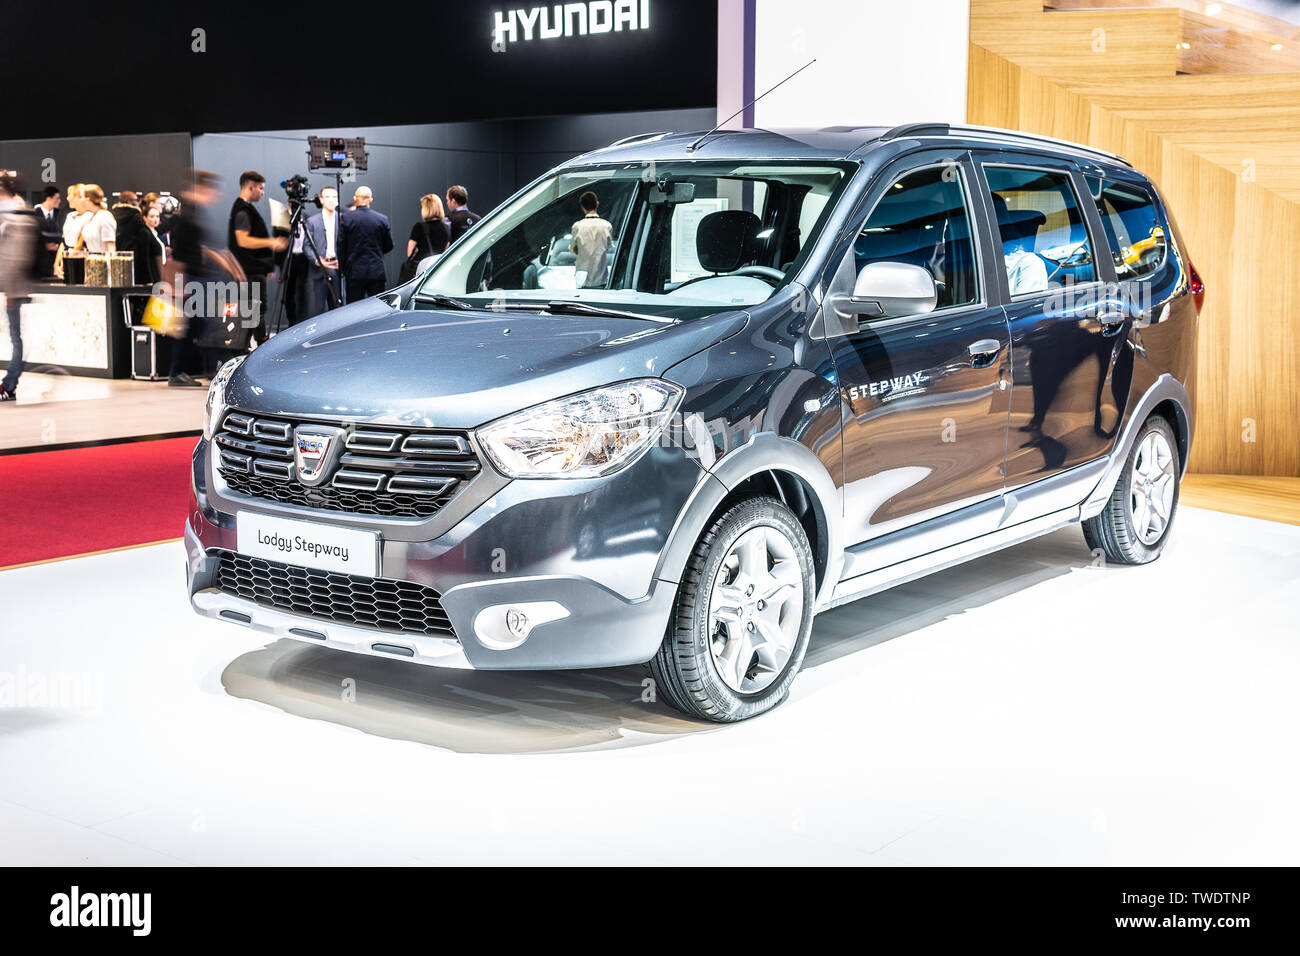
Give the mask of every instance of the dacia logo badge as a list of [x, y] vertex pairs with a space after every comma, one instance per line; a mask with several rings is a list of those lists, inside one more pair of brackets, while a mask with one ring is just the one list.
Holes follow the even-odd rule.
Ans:
[[333, 459], [341, 434], [323, 429], [304, 429], [296, 430], [294, 453], [297, 478], [300, 483], [307, 486], [314, 486], [319, 484], [328, 476]]

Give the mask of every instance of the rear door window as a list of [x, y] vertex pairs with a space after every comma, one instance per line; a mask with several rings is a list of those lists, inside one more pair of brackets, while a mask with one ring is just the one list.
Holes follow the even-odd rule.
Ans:
[[1091, 282], [1096, 278], [1086, 226], [1069, 175], [1061, 171], [993, 166], [984, 166], [996, 214], [1004, 262], [1011, 296], [1040, 293], [1072, 284]]
[[1119, 279], [1141, 279], [1153, 275], [1163, 266], [1167, 256], [1167, 231], [1153, 197], [1148, 190], [1137, 185], [1115, 182], [1088, 175], [1086, 181], [1100, 215], [1109, 250]]

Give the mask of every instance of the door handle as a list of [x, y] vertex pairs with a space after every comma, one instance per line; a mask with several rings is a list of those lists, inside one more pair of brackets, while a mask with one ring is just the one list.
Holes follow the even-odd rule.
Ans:
[[970, 344], [968, 348], [972, 367], [977, 368], [988, 367], [1000, 352], [1002, 346], [1000, 342], [994, 339], [983, 339]]
[[1124, 327], [1127, 317], [1121, 312], [1115, 311], [1099, 306], [1090, 316], [1099, 323], [1102, 335], [1109, 337], [1118, 334]]

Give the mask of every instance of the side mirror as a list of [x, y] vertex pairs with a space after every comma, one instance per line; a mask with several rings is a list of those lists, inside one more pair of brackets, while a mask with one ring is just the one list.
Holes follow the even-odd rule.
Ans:
[[923, 267], [899, 262], [877, 262], [867, 264], [857, 275], [852, 296], [841, 299], [836, 305], [841, 312], [865, 317], [880, 316], [892, 317], [924, 314], [934, 310], [937, 303], [937, 287], [931, 274]]
[[420, 260], [416, 272], [416, 276], [422, 276], [439, 260], [441, 253], [427, 256]]

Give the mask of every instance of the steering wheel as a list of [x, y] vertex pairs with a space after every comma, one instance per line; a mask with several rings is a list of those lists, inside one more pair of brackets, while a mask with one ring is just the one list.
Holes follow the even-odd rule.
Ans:
[[682, 282], [675, 289], [680, 289], [688, 285], [705, 280], [733, 276], [747, 276], [759, 278], [770, 283], [774, 288], [784, 280], [785, 275], [782, 271], [772, 267], [757, 265], [743, 266], [732, 272], [726, 273], [709, 274], [693, 277]]
[[735, 276], [753, 276], [768, 281], [775, 287], [785, 279], [785, 273], [777, 268], [759, 265], [746, 265], [729, 274]]

